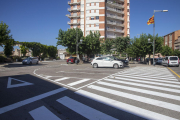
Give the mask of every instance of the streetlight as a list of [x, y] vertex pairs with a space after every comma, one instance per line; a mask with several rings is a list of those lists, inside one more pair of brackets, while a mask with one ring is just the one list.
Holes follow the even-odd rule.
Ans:
[[154, 18], [153, 31], [153, 65], [155, 66], [154, 60], [155, 46], [155, 12], [168, 12], [168, 10], [154, 10]]

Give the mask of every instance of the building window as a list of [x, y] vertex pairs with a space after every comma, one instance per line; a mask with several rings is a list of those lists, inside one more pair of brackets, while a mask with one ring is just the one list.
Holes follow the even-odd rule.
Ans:
[[96, 16], [96, 20], [99, 20], [99, 16]]
[[96, 27], [99, 27], [99, 24], [96, 24]]
[[89, 13], [90, 11], [91, 10], [87, 10], [86, 13]]
[[74, 5], [73, 8], [77, 8], [77, 5]]
[[89, 20], [89, 17], [86, 17], [86, 20]]
[[91, 24], [91, 27], [94, 27], [94, 24]]
[[84, 11], [81, 11], [81, 15], [84, 15]]
[[99, 10], [96, 10], [96, 13], [99, 13]]
[[94, 3], [91, 3], [91, 6], [94, 6]]
[[94, 17], [91, 17], [91, 20], [94, 20]]
[[91, 26], [87, 25], [86, 25], [87, 28]]
[[96, 6], [99, 6], [99, 3], [96, 3]]
[[85, 5], [90, 6], [90, 4], [88, 3]]
[[94, 10], [91, 10], [91, 13], [94, 13]]

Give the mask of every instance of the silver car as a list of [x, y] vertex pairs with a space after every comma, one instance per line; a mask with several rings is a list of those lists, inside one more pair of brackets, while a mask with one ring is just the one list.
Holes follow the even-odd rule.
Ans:
[[178, 56], [167, 56], [163, 59], [162, 64], [162, 65], [171, 66], [175, 66], [179, 67], [179, 60]]
[[25, 59], [22, 61], [22, 64], [30, 64], [28, 65], [34, 64], [38, 64], [38, 62], [39, 62], [37, 57], [29, 57]]

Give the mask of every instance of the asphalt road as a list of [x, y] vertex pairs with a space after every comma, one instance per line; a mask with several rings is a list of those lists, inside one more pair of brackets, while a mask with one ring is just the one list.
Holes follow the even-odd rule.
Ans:
[[[77, 65], [73, 64], [67, 65], [65, 61], [56, 61], [54, 62], [44, 62], [37, 65], [21, 65], [20, 63], [16, 63], [5, 65], [0, 67], [0, 120], [12, 120], [16, 119], [21, 120], [50, 120], [48, 119], [57, 120], [85, 120], [89, 119], [96, 120], [102, 120], [133, 119], [137, 120], [150, 119], [180, 119], [180, 83], [175, 75], [165, 67], [159, 66], [132, 65], [123, 69], [105, 68], [92, 68], [90, 64]], [[179, 69], [173, 67], [176, 72]]]

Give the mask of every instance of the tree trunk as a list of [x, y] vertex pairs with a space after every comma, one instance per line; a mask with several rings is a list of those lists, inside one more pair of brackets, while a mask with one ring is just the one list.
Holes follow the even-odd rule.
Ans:
[[151, 65], [150, 53], [149, 56], [149, 65]]

